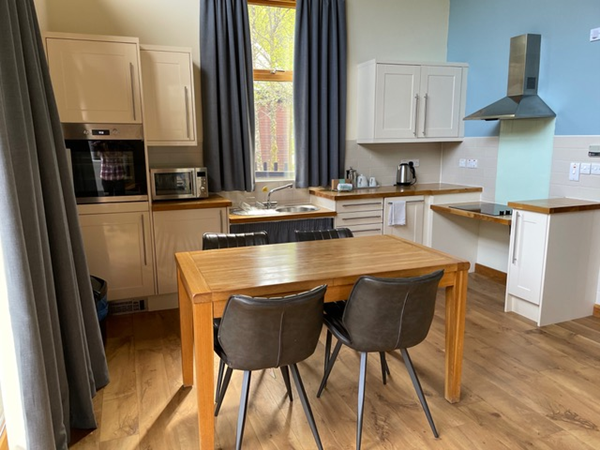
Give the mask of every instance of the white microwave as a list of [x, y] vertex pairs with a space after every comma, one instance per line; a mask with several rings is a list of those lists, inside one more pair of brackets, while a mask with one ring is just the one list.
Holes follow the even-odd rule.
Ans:
[[200, 168], [161, 168], [151, 169], [151, 194], [153, 200], [193, 199], [204, 198], [208, 197], [207, 170], [201, 166]]

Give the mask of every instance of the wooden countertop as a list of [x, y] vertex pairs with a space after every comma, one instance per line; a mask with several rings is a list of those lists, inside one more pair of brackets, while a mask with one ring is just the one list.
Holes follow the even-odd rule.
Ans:
[[515, 209], [546, 214], [550, 214], [585, 211], [600, 209], [600, 202], [567, 198], [553, 198], [551, 199], [543, 199], [523, 201], [516, 201], [508, 202], [508, 206]]
[[[454, 208], [452, 208], [448, 205], [431, 205], [430, 208], [434, 211], [441, 213], [455, 215], [473, 219], [480, 220], [488, 222], [497, 223], [503, 225], [510, 226], [511, 222], [511, 216], [492, 216], [475, 212], [462, 210]], [[460, 203], [453, 203], [452, 206], [460, 205]], [[464, 204], [473, 204], [471, 202]]]
[[457, 193], [482, 192], [482, 187], [465, 186], [441, 183], [418, 183], [414, 185], [405, 187], [399, 186], [384, 186], [373, 188], [356, 189], [349, 192], [343, 192], [333, 191], [327, 188], [315, 187], [309, 189], [310, 194], [320, 197], [337, 201], [341, 200], [398, 197], [409, 196], [450, 194]]
[[251, 223], [260, 222], [289, 220], [310, 219], [329, 217], [333, 217], [337, 214], [335, 211], [315, 205], [314, 206], [318, 206], [319, 210], [300, 213], [281, 213], [270, 215], [250, 216], [246, 215], [242, 216], [241, 215], [229, 214], [229, 220], [230, 224]]
[[179, 200], [172, 200], [154, 201], [152, 204], [152, 211], [162, 211], [185, 210], [194, 209], [215, 208], [228, 207], [232, 206], [232, 202], [228, 199], [224, 198], [217, 194], [210, 194], [208, 198], [201, 199]]

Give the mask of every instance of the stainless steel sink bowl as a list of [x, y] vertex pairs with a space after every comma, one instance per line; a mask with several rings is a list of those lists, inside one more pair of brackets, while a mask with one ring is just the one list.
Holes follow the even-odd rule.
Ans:
[[284, 206], [278, 207], [275, 209], [277, 212], [286, 213], [302, 213], [306, 212], [317, 211], [319, 208], [315, 206], [311, 205], [292, 205], [288, 206]]
[[257, 208], [245, 209], [239, 209], [230, 209], [230, 213], [234, 215], [247, 216], [274, 216], [280, 213], [274, 209], [261, 209]]

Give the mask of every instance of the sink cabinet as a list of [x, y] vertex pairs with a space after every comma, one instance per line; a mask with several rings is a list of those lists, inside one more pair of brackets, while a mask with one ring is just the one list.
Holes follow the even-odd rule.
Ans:
[[45, 42], [48, 64], [61, 122], [66, 123], [142, 123], [142, 108], [140, 88], [139, 53], [139, 38], [83, 35], [64, 33], [46, 33]]
[[464, 134], [463, 116], [465, 111], [467, 64], [446, 64], [424, 65], [371, 60], [358, 66], [358, 143], [423, 142], [460, 141]]

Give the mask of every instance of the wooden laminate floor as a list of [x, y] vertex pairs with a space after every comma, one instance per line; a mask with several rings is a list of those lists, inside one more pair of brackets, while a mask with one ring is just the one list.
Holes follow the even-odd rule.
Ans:
[[[600, 449], [600, 319], [592, 317], [540, 328], [519, 316], [503, 312], [504, 286], [474, 273], [469, 279], [462, 402], [452, 405], [443, 400], [444, 324], [444, 294], [439, 292], [435, 319], [426, 341], [410, 351], [440, 435], [439, 439], [433, 438], [399, 353], [389, 354], [388, 359], [392, 375], [385, 387], [382, 383], [378, 358], [374, 354], [369, 358], [363, 439], [363, 449], [530, 449]], [[109, 317], [107, 355], [112, 382], [95, 397], [99, 428], [92, 432], [75, 431], [71, 448], [77, 450], [97, 449], [102, 450], [185, 450], [198, 448], [195, 388], [182, 388], [181, 383], [178, 312], [172, 310]], [[299, 366], [325, 450], [355, 449], [356, 403], [359, 359], [353, 351], [344, 347], [321, 399], [314, 398], [322, 373], [324, 333], [315, 354]], [[254, 372], [244, 440], [244, 449], [316, 449], [297, 394], [292, 404], [287, 399], [279, 371]], [[216, 425], [216, 449], [233, 449], [242, 373], [235, 372]]]

